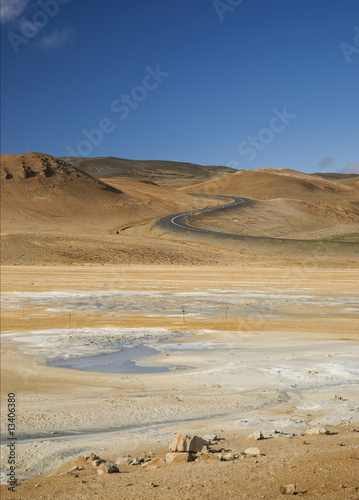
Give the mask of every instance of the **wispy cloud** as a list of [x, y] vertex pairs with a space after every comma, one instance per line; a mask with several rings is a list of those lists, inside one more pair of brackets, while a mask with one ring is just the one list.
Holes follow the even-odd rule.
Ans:
[[64, 28], [62, 29], [56, 29], [51, 33], [43, 37], [40, 41], [38, 45], [41, 49], [45, 50], [49, 50], [63, 47], [68, 43], [72, 41], [72, 37], [73, 33], [70, 28]]
[[330, 157], [325, 157], [315, 166], [321, 168], [325, 168], [332, 164], [333, 163], [335, 159]]
[[5, 24], [13, 20], [17, 17], [22, 14], [30, 0], [1, 0], [0, 5], [0, 11], [1, 23]]
[[342, 172], [343, 173], [350, 174], [350, 173], [354, 174], [358, 174], [359, 176], [359, 161], [351, 164], [350, 164], [343, 169]]

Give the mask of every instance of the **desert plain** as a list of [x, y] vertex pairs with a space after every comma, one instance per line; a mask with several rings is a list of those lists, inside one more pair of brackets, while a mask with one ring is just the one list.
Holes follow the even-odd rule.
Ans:
[[[1, 351], [2, 498], [151, 499], [184, 498], [281, 499], [281, 486], [296, 484], [293, 494], [304, 498], [359, 499], [359, 342], [359, 251], [359, 176], [310, 175], [287, 170], [233, 171], [189, 166], [139, 165], [131, 171], [127, 163], [92, 159], [82, 164], [33, 153], [20, 156], [2, 156], [2, 318]], [[165, 458], [172, 440], [178, 432], [193, 436], [216, 434], [208, 453], [196, 455], [191, 462], [154, 468], [147, 465], [152, 457]], [[8, 490], [8, 393], [16, 393], [16, 491]], [[98, 476], [97, 468], [79, 458], [93, 454], [114, 462], [119, 457], [144, 460], [142, 465], [119, 465], [119, 473]], [[186, 222], [194, 230], [168, 230], [157, 221], [170, 215], [189, 212]], [[224, 203], [216, 196], [245, 197], [252, 201], [247, 206], [218, 211], [209, 209]], [[256, 456], [245, 455], [246, 448], [259, 447]], [[261, 430], [262, 438], [256, 441], [247, 436]], [[233, 460], [214, 460], [220, 455], [233, 454]], [[216, 231], [241, 237], [218, 238]], [[324, 428], [326, 433], [308, 434], [308, 430]]]

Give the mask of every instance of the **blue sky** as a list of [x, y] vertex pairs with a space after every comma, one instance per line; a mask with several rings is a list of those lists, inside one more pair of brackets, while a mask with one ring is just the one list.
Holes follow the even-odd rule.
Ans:
[[244, 169], [267, 168], [290, 168], [306, 172], [341, 171], [350, 165], [358, 169], [359, 155], [358, 85], [359, 81], [359, 2], [354, 0], [108, 0], [101, 2], [74, 0], [1, 0], [2, 20], [2, 112], [2, 153], [21, 154], [28, 150], [47, 153], [56, 156], [77, 155], [184, 161], [203, 164], [228, 165]]

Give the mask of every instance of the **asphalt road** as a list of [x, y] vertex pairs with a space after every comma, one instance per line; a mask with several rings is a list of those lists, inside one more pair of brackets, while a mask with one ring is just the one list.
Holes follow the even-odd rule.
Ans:
[[250, 204], [252, 200], [246, 198], [231, 196], [207, 195], [193, 194], [193, 196], [208, 198], [213, 198], [227, 200], [232, 200], [231, 202], [218, 206], [192, 211], [167, 216], [157, 221], [155, 226], [168, 230], [187, 234], [191, 231], [197, 233], [203, 233], [207, 235], [211, 235], [224, 238], [241, 239], [247, 239], [248, 236], [202, 229], [191, 226], [187, 221], [188, 218], [196, 214], [214, 212], [229, 210], [233, 208]]
[[319, 242], [331, 246], [339, 245], [340, 246], [354, 247], [358, 248], [359, 244], [355, 242], [347, 242], [339, 241], [335, 242], [316, 240], [287, 239], [282, 238], [242, 235], [215, 231], [197, 228], [191, 225], [187, 222], [188, 218], [196, 214], [223, 211], [242, 206], [243, 207], [251, 204], [252, 200], [247, 198], [231, 196], [192, 194], [194, 196], [227, 200], [232, 202], [218, 206], [167, 216], [157, 221], [155, 226], [166, 230], [189, 235], [189, 233], [206, 235], [224, 239], [239, 240], [260, 240], [264, 242], [271, 242], [279, 244], [283, 244], [291, 242], [304, 244], [315, 245]]

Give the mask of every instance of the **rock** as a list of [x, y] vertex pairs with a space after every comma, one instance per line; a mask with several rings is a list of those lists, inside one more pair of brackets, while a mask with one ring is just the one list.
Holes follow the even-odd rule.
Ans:
[[106, 461], [102, 459], [95, 459], [97, 460], [93, 460], [91, 463], [91, 464], [93, 467], [97, 467], [103, 463], [107, 462]]
[[169, 448], [171, 452], [185, 452], [189, 451], [188, 446], [188, 436], [182, 433], [178, 434], [177, 434]]
[[226, 453], [226, 454], [222, 456], [222, 460], [225, 461], [232, 461], [237, 459], [238, 458], [238, 454], [228, 453]]
[[284, 495], [294, 495], [296, 492], [296, 485], [294, 484], [290, 484], [285, 486], [280, 486], [280, 492]]
[[114, 463], [110, 462], [103, 462], [105, 463], [101, 463], [98, 468], [98, 475], [117, 473], [119, 472], [119, 470], [118, 468]]
[[134, 458], [130, 463], [130, 465], [139, 465], [140, 463], [139, 459], [138, 461], [137, 458]]
[[309, 429], [308, 428], [305, 432], [306, 435], [318, 435], [322, 434], [326, 435], [330, 433], [329, 432], [324, 426], [320, 426], [322, 427], [318, 427]]
[[89, 463], [91, 463], [95, 460], [99, 459], [99, 458], [96, 454], [92, 453], [91, 452], [90, 456], [86, 457], [86, 461]]
[[251, 447], [247, 449], [246, 448], [245, 453], [246, 455], [255, 457], [261, 454], [259, 449], [257, 448]]
[[147, 469], [149, 470], [161, 468], [166, 466], [165, 462], [162, 459], [158, 458], [154, 458], [149, 462], [147, 464]]
[[167, 453], [166, 456], [166, 461], [167, 465], [172, 465], [189, 462], [191, 460], [190, 455], [189, 453]]
[[216, 461], [221, 461], [222, 459], [222, 454], [220, 453], [205, 453], [201, 455], [199, 460], [202, 462], [203, 461], [207, 462]]
[[209, 433], [211, 434], [206, 434], [204, 437], [204, 439], [210, 442], [216, 441], [217, 439], [217, 435], [214, 433]]
[[209, 443], [205, 440], [197, 436], [195, 436], [189, 441], [188, 450], [189, 452], [194, 453], [203, 453], [207, 452], [208, 448], [207, 447]]
[[155, 488], [159, 486], [158, 485], [152, 482], [148, 483], [147, 482], [147, 487], [151, 488]]
[[334, 398], [334, 400], [343, 400], [343, 398], [339, 395], [335, 395]]
[[127, 465], [129, 464], [129, 460], [128, 457], [118, 457], [116, 460], [116, 465], [118, 466]]
[[260, 440], [265, 438], [264, 437], [261, 431], [255, 431], [254, 433], [248, 436], [248, 439]]

